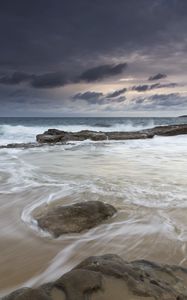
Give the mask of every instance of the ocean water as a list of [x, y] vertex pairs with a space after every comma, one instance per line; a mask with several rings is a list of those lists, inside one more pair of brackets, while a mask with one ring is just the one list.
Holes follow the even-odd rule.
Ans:
[[[125, 260], [146, 259], [167, 263], [179, 264], [187, 267], [187, 134], [173, 137], [157, 137], [145, 140], [114, 141], [94, 142], [89, 141], [69, 143], [68, 145], [45, 146], [41, 148], [25, 149], [0, 149], [0, 267], [0, 294], [2, 295], [18, 287], [25, 286], [34, 286], [57, 278], [88, 256], [110, 253], [120, 254]], [[161, 125], [187, 123], [187, 118], [0, 118], [0, 144], [23, 142], [34, 142], [36, 134], [41, 133], [49, 128], [56, 128], [68, 131], [78, 131], [84, 129], [108, 131], [132, 131]], [[78, 234], [65, 235], [55, 240], [49, 235], [39, 230], [33, 218], [33, 210], [44, 204], [52, 204], [59, 200], [63, 204], [75, 203], [89, 200], [100, 200], [112, 204], [118, 209], [118, 213], [110, 220], [91, 230]]]
[[182, 124], [187, 122], [187, 118], [123, 118], [125, 117], [117, 118], [103, 118], [97, 117], [99, 118], [0, 118], [0, 144], [5, 144], [15, 142], [34, 142], [36, 135], [43, 132], [49, 128], [53, 128], [62, 129], [66, 131], [71, 131], [75, 132], [86, 129], [90, 130], [101, 131], [134, 131], [146, 128], [149, 128], [160, 125]]

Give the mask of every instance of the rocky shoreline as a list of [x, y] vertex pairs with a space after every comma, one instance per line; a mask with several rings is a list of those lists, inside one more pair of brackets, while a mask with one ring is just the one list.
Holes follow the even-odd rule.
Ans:
[[[107, 254], [102, 256], [89, 257], [76, 266], [69, 272], [64, 274], [57, 280], [33, 288], [27, 287], [19, 289], [0, 299], [3, 300], [115, 300], [174, 300], [187, 300], [187, 269], [179, 266], [162, 264], [144, 260], [138, 260], [130, 262], [124, 261], [120, 256], [113, 254]], [[43, 205], [33, 211], [33, 217], [37, 222], [39, 228], [50, 233], [55, 239], [64, 234], [79, 233], [85, 230], [88, 230], [105, 222], [109, 222], [117, 212], [116, 208], [109, 204], [98, 201], [87, 201], [69, 205], [62, 205], [59, 201], [51, 206]], [[153, 138], [155, 135], [166, 136], [171, 136], [183, 134], [187, 134], [187, 125], [182, 125], [160, 126], [150, 129], [134, 132], [108, 132], [82, 131], [74, 133], [61, 131], [56, 129], [50, 129], [37, 137], [37, 143], [15, 144], [1, 146], [1, 148], [22, 148], [41, 147], [47, 144], [52, 146], [58, 143], [65, 144], [71, 141], [82, 141], [88, 139], [95, 141], [116, 140], [141, 139]]]
[[129, 262], [127, 262], [115, 254], [106, 254], [108, 255], [90, 257], [84, 260], [73, 269], [55, 281], [48, 283], [36, 288], [22, 288], [1, 299], [4, 300], [89, 300], [112, 300], [116, 299], [121, 300], [147, 300], [151, 299], [160, 300], [187, 300], [187, 269], [178, 266], [159, 264], [144, 260], [140, 260]]
[[177, 125], [159, 126], [149, 129], [139, 131], [129, 132], [120, 132], [116, 131], [112, 132], [100, 132], [85, 130], [78, 132], [67, 132], [56, 129], [50, 129], [42, 134], [36, 135], [36, 139], [38, 143], [55, 143], [73, 141], [83, 141], [89, 139], [93, 141], [117, 140], [143, 139], [153, 138], [155, 135], [166, 136], [171, 136], [183, 134], [187, 134], [187, 123], [182, 125]]
[[[97, 300], [142, 300], [187, 300], [187, 268], [174, 265], [166, 265], [144, 260], [138, 260], [130, 262], [125, 261], [119, 256], [115, 254], [107, 254], [105, 255], [88, 257], [76, 266], [70, 271], [64, 274], [57, 280], [42, 285], [38, 287], [29, 288], [27, 287], [19, 289], [4, 297], [0, 300]], [[100, 224], [105, 220], [112, 217], [117, 211], [113, 206], [99, 201], [87, 201], [69, 205], [60, 205], [59, 201], [53, 207], [42, 206], [34, 212], [34, 216], [38, 223], [39, 227], [53, 234], [54, 238], [58, 237], [62, 234], [76, 232], [89, 229]]]
[[0, 149], [15, 148], [21, 148], [25, 149], [30, 148], [41, 147], [46, 144], [52, 146], [58, 144], [67, 144], [68, 142], [89, 140], [94, 141], [120, 140], [127, 140], [146, 139], [150, 139], [156, 136], [174, 136], [178, 135], [187, 134], [187, 124], [182, 124], [178, 125], [157, 126], [153, 128], [136, 131], [124, 132], [117, 131], [109, 132], [84, 130], [77, 132], [68, 132], [56, 129], [49, 129], [42, 134], [38, 134], [36, 137], [36, 142], [30, 143], [16, 143], [4, 145], [0, 145]]

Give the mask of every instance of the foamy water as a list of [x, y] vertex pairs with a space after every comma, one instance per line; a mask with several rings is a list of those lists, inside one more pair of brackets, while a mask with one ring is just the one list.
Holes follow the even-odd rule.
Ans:
[[[78, 142], [68, 145], [20, 150], [21, 149], [0, 149], [0, 241], [0, 265], [0, 285], [1, 295], [20, 286], [33, 286], [55, 279], [74, 266], [89, 255], [98, 255], [106, 253], [117, 253], [127, 260], [139, 259], [144, 258], [166, 263], [174, 263], [183, 265], [187, 267], [187, 222], [186, 218], [187, 210], [187, 135], [172, 137], [157, 137], [153, 139], [118, 142], [92, 142], [88, 141]], [[60, 199], [65, 204], [89, 200], [100, 200], [114, 205], [118, 210], [117, 215], [100, 226], [81, 234], [66, 235], [56, 240], [49, 235], [39, 230], [32, 214], [33, 210], [45, 203], [52, 203]], [[4, 130], [0, 137], [1, 143], [7, 142], [32, 141], [35, 135], [42, 132], [50, 127], [74, 131], [78, 131], [82, 129], [107, 130], [133, 130], [155, 126], [155, 120], [149, 120], [145, 122], [116, 122], [105, 121], [105, 126], [97, 126], [98, 120], [93, 125], [82, 124], [74, 125], [70, 124], [54, 126], [26, 126], [26, 124], [1, 124], [0, 128]], [[106, 128], [106, 123], [111, 126]]]
[[[20, 125], [13, 126], [11, 125], [0, 125], [0, 132], [1, 134], [0, 145], [2, 145], [14, 142], [24, 143], [36, 141], [35, 140], [36, 135], [48, 130], [50, 126], [32, 126], [32, 127]], [[56, 129], [63, 130], [69, 132], [77, 132], [83, 130], [87, 130], [102, 131], [106, 132], [107, 131], [134, 131], [153, 127], [154, 125], [153, 121], [149, 121], [147, 125], [132, 126], [134, 125], [130, 123], [124, 124], [115, 124], [112, 126], [91, 126], [85, 124], [85, 125], [60, 125], [55, 126]]]

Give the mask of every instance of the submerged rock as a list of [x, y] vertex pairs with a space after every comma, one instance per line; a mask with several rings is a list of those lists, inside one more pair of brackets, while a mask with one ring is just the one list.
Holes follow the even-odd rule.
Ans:
[[21, 289], [3, 298], [2, 300], [76, 300], [115, 300], [150, 300], [187, 300], [187, 269], [177, 266], [159, 264], [144, 260], [129, 262], [127, 262], [118, 256], [113, 254], [109, 254], [107, 255], [90, 257], [86, 259], [72, 270], [54, 282], [43, 285], [36, 289]]
[[85, 201], [87, 202], [82, 202], [70, 205], [63, 206], [59, 204], [39, 211], [34, 212], [34, 217], [37, 221], [40, 228], [47, 231], [55, 237], [58, 237], [63, 234], [68, 233], [78, 233], [84, 230], [90, 229], [99, 224], [110, 217], [111, 217], [116, 213], [116, 209], [111, 205], [98, 201]]

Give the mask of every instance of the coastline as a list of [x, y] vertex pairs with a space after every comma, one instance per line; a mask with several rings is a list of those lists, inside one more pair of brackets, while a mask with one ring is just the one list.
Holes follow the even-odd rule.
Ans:
[[[0, 150], [4, 154], [1, 158], [1, 228], [4, 228], [5, 236], [1, 231], [1, 241], [6, 245], [3, 250], [1, 245], [2, 261], [2, 294], [8, 294], [8, 289], [12, 290], [22, 286], [37, 286], [56, 279], [71, 269], [77, 264], [89, 256], [97, 254], [115, 253], [121, 256], [126, 261], [131, 261], [142, 258], [160, 263], [174, 264], [186, 267], [185, 245], [186, 237], [185, 232], [186, 198], [186, 174], [182, 171], [186, 158], [186, 134], [175, 136], [156, 136], [152, 139], [127, 140], [103, 142], [77, 141], [55, 146], [47, 145], [43, 147], [23, 148], [5, 148]], [[31, 213], [35, 205], [42, 203], [53, 203], [61, 199], [63, 205], [89, 200], [100, 200], [115, 206], [119, 212], [115, 219], [83, 233], [66, 235], [55, 240], [42, 234], [38, 229], [33, 231]], [[10, 264], [5, 261], [5, 257], [9, 260]], [[15, 247], [19, 240], [20, 246]], [[171, 248], [168, 254], [168, 244]], [[3, 277], [3, 273], [9, 275]]]

